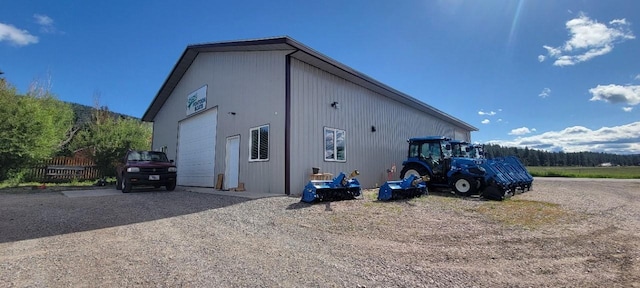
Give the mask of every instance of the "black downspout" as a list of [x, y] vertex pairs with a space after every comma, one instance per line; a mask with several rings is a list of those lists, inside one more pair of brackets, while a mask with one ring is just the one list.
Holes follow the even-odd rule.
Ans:
[[291, 195], [290, 178], [291, 180], [291, 168], [290, 164], [291, 158], [291, 94], [291, 55], [299, 51], [297, 48], [296, 50], [286, 55], [285, 70], [285, 157], [285, 167], [284, 171], [285, 175], [285, 195]]

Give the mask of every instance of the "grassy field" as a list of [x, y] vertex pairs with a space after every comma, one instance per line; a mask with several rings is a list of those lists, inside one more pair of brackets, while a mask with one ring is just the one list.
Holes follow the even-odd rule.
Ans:
[[532, 176], [537, 177], [560, 177], [583, 178], [606, 178], [629, 179], [640, 179], [640, 166], [612, 167], [553, 167], [531, 166], [527, 168]]

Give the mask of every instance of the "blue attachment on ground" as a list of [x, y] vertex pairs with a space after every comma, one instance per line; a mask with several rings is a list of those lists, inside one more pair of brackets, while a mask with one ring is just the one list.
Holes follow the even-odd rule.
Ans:
[[[331, 180], [312, 180], [308, 182], [303, 191], [301, 201], [309, 203], [328, 201], [351, 200], [361, 195], [361, 188], [359, 182], [354, 178], [349, 179], [343, 172], [340, 172], [338, 176]], [[357, 175], [355, 172], [351, 175]]]
[[386, 181], [379, 189], [378, 196], [377, 200], [384, 201], [417, 197], [428, 194], [426, 183], [422, 178], [414, 175], [410, 175], [402, 180], [394, 181]]

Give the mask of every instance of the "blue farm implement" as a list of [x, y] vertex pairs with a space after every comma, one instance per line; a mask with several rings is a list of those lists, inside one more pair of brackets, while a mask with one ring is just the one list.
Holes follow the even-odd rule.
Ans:
[[520, 160], [514, 156], [507, 156], [490, 160], [499, 161], [509, 172], [509, 174], [516, 182], [513, 188], [521, 190], [523, 192], [531, 190], [532, 186], [533, 178], [531, 174], [527, 170]]
[[348, 177], [342, 172], [337, 176], [331, 180], [311, 180], [304, 188], [301, 201], [309, 203], [328, 201], [351, 200], [361, 195], [361, 188], [359, 182], [354, 177], [360, 174], [358, 170], [354, 170]]
[[415, 175], [409, 175], [408, 177], [398, 181], [387, 181], [381, 186], [379, 190], [377, 199], [381, 201], [385, 201], [403, 199], [417, 197], [428, 194], [428, 191], [426, 183], [429, 179], [428, 175], [420, 177]]

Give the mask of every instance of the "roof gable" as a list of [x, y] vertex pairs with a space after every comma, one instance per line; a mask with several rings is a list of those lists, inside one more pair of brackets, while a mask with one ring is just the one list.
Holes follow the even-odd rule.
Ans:
[[397, 101], [410, 106], [435, 117], [471, 131], [477, 131], [477, 128], [412, 97], [383, 84], [372, 78], [326, 56], [288, 37], [281, 37], [247, 40], [188, 45], [141, 119], [147, 121], [152, 121], [182, 78], [199, 53], [206, 52], [253, 51], [292, 50], [290, 56], [299, 60], [313, 65], [321, 69]]

